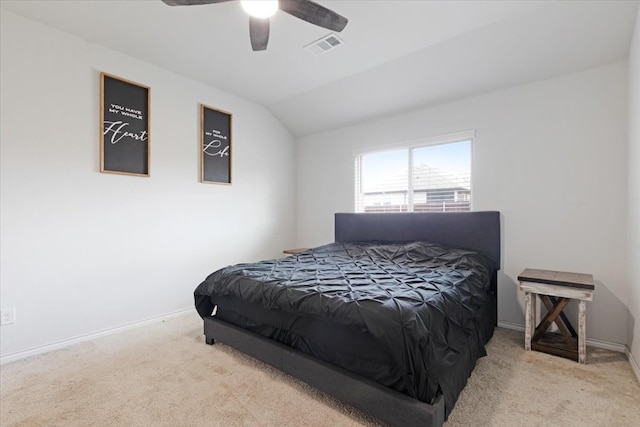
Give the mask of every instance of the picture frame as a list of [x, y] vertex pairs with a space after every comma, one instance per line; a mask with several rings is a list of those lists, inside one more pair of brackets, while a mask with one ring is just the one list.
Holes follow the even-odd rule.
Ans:
[[100, 172], [149, 177], [150, 173], [150, 87], [109, 74], [101, 72], [100, 81]]
[[201, 131], [200, 140], [201, 182], [230, 185], [232, 181], [232, 114], [228, 112], [205, 105], [201, 103]]

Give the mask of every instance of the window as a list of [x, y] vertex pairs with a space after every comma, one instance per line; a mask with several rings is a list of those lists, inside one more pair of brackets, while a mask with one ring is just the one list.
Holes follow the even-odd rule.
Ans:
[[431, 138], [402, 145], [398, 148], [390, 150], [357, 154], [355, 160], [355, 212], [436, 212], [469, 211], [471, 207], [471, 151], [473, 132], [466, 132], [446, 137]]

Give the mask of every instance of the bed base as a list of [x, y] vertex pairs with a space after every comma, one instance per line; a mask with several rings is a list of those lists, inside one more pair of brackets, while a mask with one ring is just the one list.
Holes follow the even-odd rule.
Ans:
[[218, 341], [272, 366], [337, 399], [342, 402], [355, 408], [392, 426], [413, 426], [438, 427], [443, 425], [445, 416], [444, 399], [442, 395], [438, 395], [433, 404], [429, 405], [384, 386], [279, 343], [212, 317], [204, 318], [204, 330], [207, 344], [211, 345]]

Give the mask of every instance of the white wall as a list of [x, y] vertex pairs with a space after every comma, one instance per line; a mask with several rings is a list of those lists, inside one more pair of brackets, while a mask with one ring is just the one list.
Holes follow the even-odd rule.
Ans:
[[[1, 182], [1, 308], [16, 307], [17, 323], [2, 327], [0, 354], [7, 359], [16, 354], [193, 307], [193, 290], [211, 271], [231, 263], [278, 256], [294, 243], [295, 165], [295, 142], [290, 133], [261, 106], [15, 15], [3, 9], [1, 19]], [[99, 173], [99, 75], [101, 70], [151, 87], [151, 178]], [[199, 184], [199, 103], [207, 104], [233, 113], [233, 185]]]
[[310, 246], [333, 241], [333, 212], [353, 211], [353, 151], [419, 138], [475, 129], [473, 173], [473, 202], [475, 210], [498, 210], [502, 212], [503, 234], [503, 266], [500, 281], [499, 321], [523, 325], [523, 296], [517, 291], [516, 276], [526, 267], [553, 269], [591, 273], [597, 281], [594, 302], [588, 304], [588, 337], [615, 343], [626, 343], [627, 308], [626, 260], [627, 143], [627, 85], [626, 62], [471, 98], [452, 103], [307, 137], [298, 141], [298, 206], [297, 245]]
[[[640, 364], [640, 9], [636, 19], [635, 29], [629, 56], [629, 86], [628, 107], [629, 131], [628, 136], [629, 140], [628, 171], [628, 240], [629, 284], [630, 295], [629, 302], [630, 315], [629, 334], [629, 345], [636, 364]], [[640, 372], [636, 372], [639, 376]]]

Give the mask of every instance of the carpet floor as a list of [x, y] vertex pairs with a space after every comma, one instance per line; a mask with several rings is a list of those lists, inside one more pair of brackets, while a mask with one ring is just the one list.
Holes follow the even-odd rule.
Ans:
[[[56, 351], [6, 364], [0, 367], [0, 426], [17, 426], [368, 426], [379, 425], [376, 421], [338, 402], [294, 379], [222, 344], [206, 345], [202, 333], [202, 321], [194, 314], [188, 314], [154, 324], [86, 342]], [[488, 356], [480, 359], [469, 381], [445, 426], [640, 426], [640, 386], [624, 354], [588, 347], [588, 365], [582, 365], [557, 357], [523, 350], [523, 333], [499, 328], [488, 346]]]

